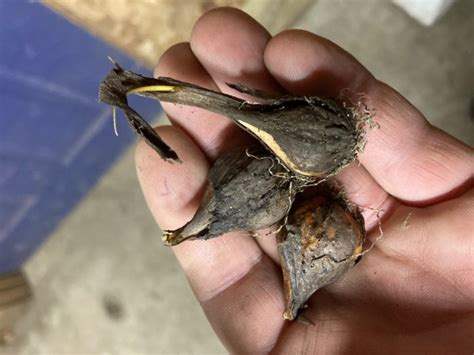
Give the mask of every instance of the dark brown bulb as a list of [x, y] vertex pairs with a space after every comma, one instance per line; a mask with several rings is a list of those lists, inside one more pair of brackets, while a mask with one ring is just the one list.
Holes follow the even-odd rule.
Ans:
[[295, 194], [298, 190], [298, 182], [293, 182], [284, 167], [280, 164], [261, 147], [254, 147], [228, 152], [218, 159], [210, 170], [208, 178], [209, 183], [199, 208], [192, 220], [180, 229], [172, 231], [165, 231], [164, 240], [166, 244], [171, 245], [179, 244], [185, 240], [206, 239], [217, 237], [225, 233], [235, 231], [252, 231], [271, 226], [284, 219], [290, 208]]

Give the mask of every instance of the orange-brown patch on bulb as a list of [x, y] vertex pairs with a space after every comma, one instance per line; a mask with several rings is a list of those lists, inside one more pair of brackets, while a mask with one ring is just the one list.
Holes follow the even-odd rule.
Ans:
[[336, 238], [336, 229], [332, 226], [328, 226], [327, 229], [326, 234], [328, 239], [331, 240], [332, 240]]

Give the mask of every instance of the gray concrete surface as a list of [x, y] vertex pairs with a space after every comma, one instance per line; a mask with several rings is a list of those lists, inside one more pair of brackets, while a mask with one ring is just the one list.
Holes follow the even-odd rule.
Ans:
[[[17, 324], [16, 339], [11, 346], [0, 348], [0, 354], [123, 354], [182, 353], [208, 354], [225, 352], [223, 348], [212, 332], [170, 250], [162, 246], [159, 231], [147, 210], [136, 179], [133, 161], [133, 151], [128, 151], [52, 235], [49, 240], [27, 265], [26, 271], [35, 289], [35, 300], [23, 319]], [[469, 106], [474, 95], [474, 23], [471, 19], [474, 12], [474, 1], [460, 1], [432, 28], [422, 27], [390, 2], [371, 0], [319, 0], [294, 26], [307, 29], [327, 37], [349, 50], [380, 79], [389, 83], [410, 99], [432, 122], [470, 144], [474, 144], [473, 119], [469, 114]]]

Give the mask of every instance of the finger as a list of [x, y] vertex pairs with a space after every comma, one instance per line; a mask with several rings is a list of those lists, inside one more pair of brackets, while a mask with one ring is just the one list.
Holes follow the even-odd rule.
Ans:
[[340, 172], [335, 178], [344, 186], [345, 194], [349, 200], [357, 205], [361, 209], [365, 222], [365, 228], [368, 233], [377, 227], [385, 214], [390, 212], [395, 202], [394, 198], [378, 185], [362, 165], [355, 162]]
[[366, 95], [366, 103], [375, 113], [375, 118], [380, 128], [371, 130], [368, 134], [368, 141], [360, 160], [366, 169], [387, 192], [401, 199], [411, 202], [422, 202], [447, 194], [464, 183], [472, 173], [472, 150], [455, 139], [431, 126], [417, 110], [393, 89], [378, 81], [358, 62], [349, 54], [333, 43], [316, 35], [304, 31], [290, 30], [277, 35], [269, 42], [265, 52], [265, 63], [270, 72], [283, 87], [293, 93], [338, 96], [343, 90], [352, 102], [361, 101], [361, 94]]
[[[192, 138], [211, 161], [215, 160], [218, 155], [223, 151], [229, 149], [240, 141], [244, 135], [235, 125], [231, 120], [221, 115], [204, 110], [199, 108], [162, 102], [162, 106], [173, 124], [180, 127]], [[155, 69], [155, 76], [165, 76], [192, 83], [213, 90], [219, 90], [212, 79], [193, 54], [188, 43], [180, 43], [168, 49], [161, 57]]]
[[267, 70], [263, 60], [263, 54], [266, 46], [271, 37], [267, 30], [252, 18], [240, 10], [229, 8], [220, 8], [209, 11], [201, 17], [194, 26], [191, 37], [191, 48], [196, 57], [207, 71], [219, 88], [224, 92], [231, 93], [236, 96], [245, 96], [228, 87], [225, 83], [240, 83], [250, 87], [271, 91], [280, 90], [279, 86]]
[[[275, 269], [275, 265], [265, 256], [252, 238], [243, 233], [231, 233], [206, 241], [189, 241], [172, 248], [183, 268], [198, 299], [202, 303], [206, 313], [225, 343], [233, 350], [237, 345], [248, 350], [252, 348], [262, 350], [269, 349], [277, 339], [271, 337], [277, 335], [283, 323], [282, 315], [284, 304], [280, 275]], [[171, 164], [162, 160], [148, 145], [141, 141], [136, 149], [136, 164], [138, 177], [147, 203], [158, 224], [165, 229], [174, 229], [181, 226], [191, 219], [199, 205], [209, 167], [205, 156], [188, 136], [177, 127], [158, 127], [157, 132], [176, 150], [182, 160], [183, 164]]]

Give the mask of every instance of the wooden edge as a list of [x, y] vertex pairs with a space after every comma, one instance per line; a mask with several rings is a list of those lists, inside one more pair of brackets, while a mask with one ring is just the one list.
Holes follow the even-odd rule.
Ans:
[[27, 301], [32, 295], [32, 290], [28, 281], [25, 274], [21, 271], [10, 273], [0, 274], [0, 311], [5, 308], [17, 303]]

